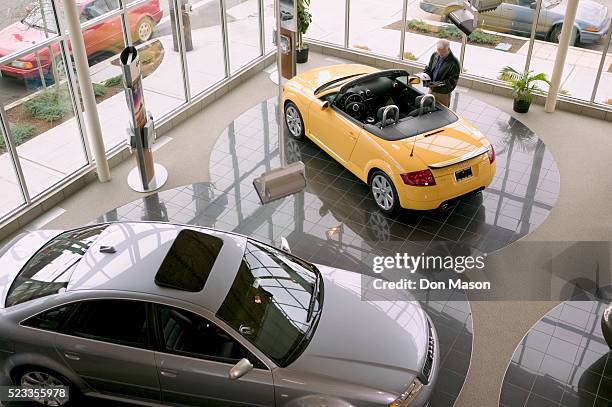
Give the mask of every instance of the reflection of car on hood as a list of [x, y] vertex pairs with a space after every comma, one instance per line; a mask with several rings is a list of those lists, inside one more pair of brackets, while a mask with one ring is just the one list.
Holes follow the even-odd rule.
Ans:
[[[482, 28], [503, 33], [515, 34], [530, 37], [533, 23], [536, 19], [536, 0], [489, 0], [485, 3], [493, 9], [479, 13]], [[574, 45], [601, 42], [606, 36], [611, 24], [611, 16], [608, 8], [592, 0], [580, 0], [575, 21], [573, 37]], [[543, 0], [540, 16], [537, 20], [537, 37], [553, 42], [558, 42], [567, 7], [567, 0]], [[420, 8], [425, 11], [446, 17], [448, 13], [461, 7], [463, 3], [456, 0], [421, 0]]]
[[[46, 39], [57, 35], [57, 30], [54, 12], [50, 0], [42, 0], [42, 7], [38, 6], [30, 7], [26, 16], [20, 21], [0, 30], [0, 58], [32, 46]], [[100, 22], [83, 31], [85, 46], [89, 62], [93, 64], [103, 59], [120, 52], [124, 45], [123, 34], [119, 15]], [[35, 54], [27, 55], [0, 67], [1, 75], [24, 79], [39, 78], [41, 68], [43, 76], [49, 73], [52, 60], [60, 61], [61, 52], [58, 43], [54, 43], [51, 47], [53, 56], [49, 56], [49, 50], [46, 46]], [[134, 40], [145, 42], [151, 39], [156, 25], [162, 17], [163, 13], [158, 0], [150, 0], [128, 11], [128, 20]], [[76, 5], [79, 11], [82, 24], [117, 9], [119, 5], [118, 0], [76, 0]]]
[[435, 209], [460, 196], [483, 189], [489, 185], [495, 172], [495, 158], [493, 146], [480, 131], [445, 107], [435, 102], [433, 95], [424, 95], [411, 85], [420, 79], [408, 75], [403, 69], [382, 71], [365, 65], [347, 64], [319, 68], [298, 75], [283, 86], [283, 103], [285, 120], [290, 133], [296, 140], [306, 136], [357, 177], [369, 185], [373, 197], [379, 209], [386, 213], [394, 212], [400, 208], [423, 210]]
[[[163, 223], [130, 222], [93, 225], [70, 231], [36, 231], [19, 237], [0, 250], [0, 374], [22, 386], [68, 385], [71, 400], [81, 394], [121, 401], [172, 405], [345, 406], [427, 406], [439, 371], [439, 345], [434, 325], [418, 303], [406, 294], [405, 300], [394, 304], [361, 295], [362, 278], [370, 278], [350, 271], [312, 264], [287, 252], [237, 234], [204, 228]], [[65, 405], [67, 398], [57, 397], [53, 405]]]

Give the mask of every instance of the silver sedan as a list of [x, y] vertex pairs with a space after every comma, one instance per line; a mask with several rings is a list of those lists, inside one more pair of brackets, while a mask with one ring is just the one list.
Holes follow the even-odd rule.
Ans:
[[435, 327], [416, 301], [387, 302], [362, 300], [362, 275], [307, 262], [284, 251], [239, 235], [209, 229], [159, 223], [136, 222], [95, 225], [69, 231], [38, 231], [21, 236], [0, 251], [0, 375], [15, 384], [29, 388], [67, 386], [70, 396], [39, 397], [36, 401], [49, 405], [69, 405], [83, 395], [144, 405], [253, 406], [427, 406], [436, 382], [439, 366], [439, 350]]
[[[479, 16], [479, 22], [483, 28], [493, 31], [530, 37], [533, 23], [536, 18], [536, 0], [485, 0], [480, 3], [483, 10]], [[580, 0], [578, 6], [573, 33], [573, 45], [598, 43], [605, 39], [611, 24], [611, 16], [608, 8], [592, 0]], [[542, 5], [536, 31], [537, 37], [553, 42], [558, 42], [565, 15], [567, 0], [542, 0]], [[420, 8], [426, 12], [440, 15], [445, 17], [450, 12], [462, 6], [463, 1], [453, 0], [420, 0]]]

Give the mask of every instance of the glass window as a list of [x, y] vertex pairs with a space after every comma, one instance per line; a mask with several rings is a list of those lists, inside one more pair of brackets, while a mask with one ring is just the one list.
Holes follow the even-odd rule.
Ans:
[[199, 315], [183, 310], [166, 306], [159, 306], [159, 319], [164, 341], [164, 347], [167, 352], [235, 364], [241, 359], [248, 357], [248, 351], [225, 332], [214, 324]]
[[58, 293], [63, 288], [67, 286], [72, 274], [79, 262], [107, 225], [98, 225], [64, 233], [53, 239], [40, 249], [25, 265], [9, 289], [6, 302], [7, 307], [38, 298]]
[[307, 344], [314, 330], [321, 305], [322, 280], [317, 269], [313, 265], [273, 248], [249, 241], [247, 245], [242, 264], [232, 285], [217, 314], [219, 318], [226, 322], [261, 351], [282, 367], [286, 366], [298, 357]]
[[[194, 8], [192, 13], [182, 13], [183, 28], [185, 39], [186, 57], [191, 95], [195, 96], [225, 78], [225, 66], [220, 6], [219, 0], [212, 0], [207, 2], [205, 7]], [[171, 55], [178, 55], [178, 44], [175, 47], [177, 31], [174, 27], [174, 13], [171, 5], [169, 22], [160, 23], [158, 30], [172, 34], [172, 36], [166, 35], [160, 38], [165, 48], [165, 52]], [[174, 67], [175, 72], [167, 73], [175, 78], [179, 67]], [[169, 90], [176, 87], [176, 80], [170, 82]]]
[[395, 58], [399, 58], [401, 31], [401, 20], [403, 4], [403, 0], [387, 0], [383, 3], [377, 3], [370, 0], [350, 0], [350, 15], [349, 48], [370, 52]]
[[[305, 37], [337, 45], [344, 45], [344, 39], [345, 0], [328, 0], [326, 1], [311, 1], [310, 8], [312, 16], [312, 21], [305, 35]], [[378, 7], [384, 7], [382, 4]]]
[[67, 80], [67, 69], [60, 44], [56, 42], [33, 53], [0, 66], [2, 74], [0, 81], [10, 92], [2, 93], [2, 99], [11, 131], [12, 140], [16, 147], [30, 196], [34, 197], [46, 191], [87, 164], [84, 142], [74, 108]]
[[148, 347], [147, 332], [146, 303], [141, 301], [117, 300], [92, 300], [81, 303], [73, 316], [61, 333], [128, 346], [141, 347]]
[[84, 8], [81, 14], [81, 22], [87, 21], [98, 17], [112, 10], [111, 9], [106, 1], [107, 0], [95, 0], [84, 7]]
[[229, 50], [230, 68], [231, 72], [235, 72], [245, 65], [261, 55], [259, 28], [259, 9], [257, 0], [247, 0], [230, 6], [226, 9]]
[[223, 244], [223, 242], [220, 238], [192, 230], [182, 230], [178, 234], [169, 251], [163, 261], [155, 278], [155, 283], [161, 286], [187, 291], [197, 292], [203, 289]]
[[32, 317], [23, 322], [22, 325], [26, 326], [55, 332], [59, 331], [70, 315], [76, 306], [76, 304], [72, 303], [55, 308]]
[[8, 151], [7, 139], [0, 125], [0, 162], [2, 166], [2, 171], [0, 177], [0, 190], [3, 192], [0, 195], [0, 217], [4, 216], [24, 203], [24, 197], [18, 180], [13, 162], [13, 158]]
[[[161, 3], [156, 0], [150, 0], [128, 11], [127, 15], [133, 43], [138, 48], [139, 52], [143, 82], [145, 110], [150, 111], [156, 121], [186, 102], [182, 78], [181, 60], [178, 48], [174, 43], [171, 26], [172, 18], [168, 18], [168, 1]], [[120, 123], [113, 120], [108, 120], [116, 122], [113, 129], [117, 134], [120, 126], [125, 127], [126, 122]], [[113, 110], [107, 109], [110, 117], [115, 114]], [[118, 104], [120, 100], [119, 96], [114, 102]], [[121, 96], [120, 96], [125, 104], [125, 97]], [[119, 82], [121, 92], [123, 87]], [[114, 125], [109, 123], [109, 127]]]
[[[26, 0], [0, 1], [0, 57], [4, 57], [13, 53], [32, 46], [48, 38], [56, 36], [58, 32], [55, 13], [51, 0], [38, 0], [32, 1]], [[58, 12], [62, 13], [61, 6], [62, 2], [57, 2]], [[8, 71], [2, 70], [2, 77]], [[58, 18], [63, 19], [61, 14]]]

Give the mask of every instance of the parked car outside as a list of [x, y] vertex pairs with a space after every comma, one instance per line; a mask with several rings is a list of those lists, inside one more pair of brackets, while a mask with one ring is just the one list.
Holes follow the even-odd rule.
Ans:
[[[0, 30], [0, 58], [22, 50], [57, 34], [58, 30], [53, 10], [50, 2], [45, 0], [42, 10], [38, 5], [30, 7], [29, 13], [20, 21]], [[98, 23], [83, 31], [84, 41], [86, 50], [90, 64], [120, 52], [124, 46], [124, 41], [120, 16], [116, 16]], [[26, 80], [40, 77], [41, 71], [43, 75], [49, 75], [51, 64], [54, 59], [62, 66], [60, 48], [58, 43], [54, 43], [51, 47], [51, 56], [48, 47], [41, 49], [37, 52], [17, 59], [6, 65], [0, 67], [2, 75]], [[133, 40], [140, 42], [146, 42], [152, 38], [156, 25], [161, 20], [163, 13], [158, 0], [149, 0], [147, 3], [129, 10], [127, 14]], [[118, 0], [76, 0], [76, 4], [80, 12], [80, 18], [83, 23], [118, 9], [119, 5]]]
[[[535, 17], [536, 0], [494, 0], [486, 2], [487, 8], [496, 7], [491, 10], [480, 12], [480, 20], [482, 28], [493, 31], [529, 37]], [[610, 28], [611, 18], [610, 12], [607, 7], [592, 0], [580, 0], [575, 21], [572, 40], [574, 45], [598, 43], [605, 39]], [[557, 43], [559, 38], [567, 7], [567, 0], [542, 0], [541, 14], [538, 20], [536, 34], [538, 38]], [[456, 0], [421, 0], [420, 8], [426, 12], [440, 15], [444, 18], [452, 11], [460, 7], [464, 3]]]

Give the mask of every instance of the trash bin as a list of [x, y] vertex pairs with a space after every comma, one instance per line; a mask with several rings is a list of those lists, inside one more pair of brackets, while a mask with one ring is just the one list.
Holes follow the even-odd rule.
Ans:
[[[185, 43], [185, 50], [189, 51], [193, 50], [191, 27], [189, 11], [191, 11], [191, 4], [186, 0], [176, 0], [180, 5], [182, 16], [181, 14]], [[169, 0], [169, 9], [173, 42], [173, 50], [177, 53], [179, 49], [178, 44], [178, 31], [176, 26], [175, 13], [175, 4], [174, 0]]]

